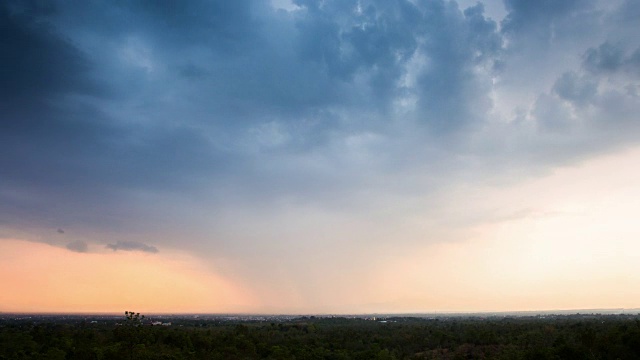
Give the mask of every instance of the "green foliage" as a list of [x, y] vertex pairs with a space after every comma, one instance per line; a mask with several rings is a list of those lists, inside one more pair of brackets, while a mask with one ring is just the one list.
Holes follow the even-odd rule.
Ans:
[[386, 323], [358, 319], [322, 318], [307, 318], [270, 324], [261, 322], [227, 323], [182, 320], [179, 326], [152, 326], [143, 322], [144, 317], [138, 313], [126, 312], [125, 324], [106, 323], [91, 325], [84, 323], [66, 323], [0, 322], [0, 359], [63, 359], [67, 360], [156, 359], [172, 360], [189, 359], [280, 359], [312, 360], [339, 359], [385, 360], [408, 359], [612, 359], [640, 359], [640, 321], [630, 316], [561, 317], [550, 319], [530, 318], [456, 319], [438, 320], [398, 318]]
[[131, 326], [138, 326], [142, 325], [142, 321], [143, 321], [145, 317], [144, 315], [140, 315], [140, 313], [136, 313], [131, 311], [125, 311], [126, 322], [126, 325]]

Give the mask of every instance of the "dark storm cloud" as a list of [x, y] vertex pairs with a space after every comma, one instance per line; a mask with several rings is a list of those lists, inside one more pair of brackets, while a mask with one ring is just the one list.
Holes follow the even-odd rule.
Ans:
[[[500, 51], [502, 41], [496, 31], [496, 23], [483, 17], [483, 8], [480, 4], [461, 13], [455, 3], [436, 1], [414, 4], [398, 0], [397, 2], [359, 2], [360, 10], [355, 12], [356, 1], [347, 6], [342, 2], [326, 2], [323, 7], [307, 6], [305, 18], [298, 21], [301, 36], [300, 54], [304, 60], [321, 63], [329, 75], [341, 79], [350, 79], [356, 74], [365, 74], [368, 80], [367, 86], [361, 90], [373, 96], [367, 99], [367, 103], [388, 105], [403, 96], [412, 95], [419, 97], [420, 112], [417, 116], [426, 124], [440, 130], [455, 129], [468, 120], [467, 103], [471, 94], [475, 94], [476, 79], [471, 72], [472, 67], [483, 61], [491, 61]], [[399, 80], [406, 75], [412, 59], [429, 63], [416, 77], [418, 85], [411, 88]]]
[[44, 9], [38, 7], [41, 2], [9, 2], [0, 7], [0, 42], [2, 49], [0, 60], [0, 101], [0, 168], [2, 172], [0, 199], [0, 208], [14, 220], [32, 218], [36, 221], [58, 217], [76, 217], [73, 221], [97, 224], [107, 222], [113, 212], [121, 211], [123, 190], [141, 188], [170, 188], [184, 185], [186, 172], [207, 174], [226, 161], [212, 149], [198, 130], [179, 124], [169, 127], [129, 126], [106, 114], [109, 108], [95, 103], [110, 98], [113, 84], [96, 80], [102, 72], [91, 53], [81, 51], [55, 24], [55, 17], [63, 10], [53, 5]]
[[86, 78], [89, 68], [88, 63], [84, 56], [66, 40], [60, 37], [55, 28], [40, 19], [42, 12], [36, 6], [12, 7], [12, 1], [0, 7], [0, 44], [2, 44], [2, 54], [0, 70], [0, 76], [3, 80], [0, 95], [4, 100], [4, 106], [11, 105], [17, 106], [21, 101], [35, 98], [41, 100], [54, 94], [59, 95], [71, 93], [83, 93], [90, 92], [94, 86]]
[[105, 247], [114, 251], [141, 251], [151, 253], [156, 253], [159, 251], [156, 247], [148, 245], [143, 243], [128, 241], [119, 241], [114, 244], [107, 244]]
[[[71, 178], [82, 176], [77, 168], [68, 165], [73, 163], [82, 164], [91, 159], [90, 153], [109, 135], [109, 131], [102, 131], [105, 126], [94, 122], [96, 112], [88, 107], [73, 107], [63, 101], [65, 97], [86, 94], [93, 94], [98, 87], [89, 79], [90, 63], [83, 54], [57, 32], [55, 27], [43, 19], [56, 11], [54, 7], [43, 10], [38, 7], [39, 2], [5, 2], [0, 8], [0, 42], [2, 49], [0, 60], [0, 74], [2, 81], [0, 89], [0, 165], [2, 172], [1, 184], [5, 190], [1, 206], [8, 215], [33, 204], [16, 203], [7, 193], [23, 191], [44, 197], [34, 201], [43, 201], [45, 207], [51, 200], [51, 189], [61, 186], [67, 191], [66, 185]], [[81, 180], [78, 187], [81, 191], [87, 185]]]
[[[466, 9], [462, 18], [454, 3], [432, 2], [423, 21], [427, 27], [425, 54], [429, 63], [429, 70], [419, 75], [419, 88], [418, 92], [420, 109], [425, 122], [432, 125], [437, 130], [451, 131], [481, 121], [477, 115], [484, 114], [491, 105], [487, 93], [490, 79], [502, 47], [502, 39], [497, 33], [497, 24], [483, 16], [483, 7], [480, 3], [474, 7]], [[484, 65], [488, 73], [483, 77], [477, 75], [478, 67]]]
[[[505, 1], [508, 16], [499, 24], [486, 16], [482, 3], [463, 9], [455, 2], [442, 0], [295, 1], [292, 11], [276, 10], [263, 1], [11, 1], [0, 4], [0, 172], [0, 211], [11, 219], [3, 222], [52, 226], [82, 224], [103, 229], [147, 229], [150, 222], [174, 224], [193, 221], [195, 227], [222, 222], [213, 215], [238, 201], [250, 209], [268, 209], [283, 200], [321, 206], [333, 202], [358, 207], [380, 192], [409, 194], [432, 191], [469, 166], [547, 166], [561, 160], [605, 150], [630, 131], [610, 131], [609, 140], [587, 142], [599, 136], [598, 128], [616, 100], [628, 124], [637, 101], [629, 94], [601, 91], [606, 74], [638, 71], [639, 49], [614, 33], [609, 42], [589, 38], [593, 33], [610, 32], [613, 15], [597, 10], [597, 1]], [[493, 110], [502, 105], [493, 95], [503, 82], [519, 84], [530, 100], [521, 112], [523, 120], [496, 127]], [[595, 108], [598, 119], [576, 122], [575, 113]], [[569, 135], [577, 128], [584, 137], [577, 140]], [[575, 59], [576, 65], [565, 64], [565, 59]]]

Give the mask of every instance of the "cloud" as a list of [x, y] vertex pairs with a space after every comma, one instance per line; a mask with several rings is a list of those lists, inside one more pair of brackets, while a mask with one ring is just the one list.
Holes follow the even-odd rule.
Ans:
[[640, 48], [636, 49], [631, 55], [626, 54], [626, 49], [620, 44], [613, 44], [609, 42], [605, 42], [596, 47], [591, 47], [583, 54], [583, 65], [586, 70], [594, 74], [610, 74], [622, 70], [630, 73], [636, 75], [640, 74]]
[[156, 247], [137, 242], [129, 241], [119, 241], [114, 244], [107, 244], [105, 247], [114, 251], [139, 251], [151, 253], [156, 253], [159, 251]]
[[[632, 132], [638, 131], [637, 121], [634, 121], [633, 109], [640, 109], [634, 84], [640, 75], [634, 67], [634, 53], [629, 56], [622, 46], [605, 42], [596, 47], [590, 47], [582, 56], [583, 60], [579, 70], [564, 72], [555, 82], [551, 94], [542, 94], [535, 105], [534, 116], [538, 123], [554, 126], [563, 126], [567, 129], [586, 131], [590, 136], [597, 136], [596, 129], [605, 127], [614, 122]], [[624, 140], [625, 131], [620, 131], [617, 135], [606, 140], [614, 144], [627, 143], [629, 139]], [[614, 111], [610, 106], [616, 102], [622, 111]], [[600, 141], [607, 139], [603, 136]]]
[[13, 0], [0, 7], [0, 18], [3, 24], [0, 30], [0, 39], [6, 52], [11, 55], [2, 57], [1, 62], [0, 73], [3, 79], [3, 85], [0, 89], [0, 96], [18, 101], [35, 98], [40, 100], [52, 93], [62, 94], [67, 93], [90, 93], [96, 90], [86, 76], [91, 67], [83, 54], [59, 34], [50, 23], [37, 21], [55, 11], [55, 7], [51, 4], [51, 9], [46, 10], [35, 3], [27, 4], [23, 7], [12, 8]]
[[584, 55], [584, 66], [589, 70], [593, 72], [608, 71], [612, 72], [617, 70], [622, 66], [624, 53], [623, 54], [623, 49], [608, 42], [605, 42], [597, 48], [589, 48]]
[[554, 34], [553, 27], [571, 22], [576, 15], [592, 9], [596, 3], [594, 0], [571, 0], [559, 2], [551, 0], [545, 0], [533, 2], [525, 0], [505, 0], [505, 7], [508, 12], [507, 16], [502, 22], [502, 28], [505, 33], [518, 34], [529, 32], [532, 36], [541, 40], [548, 41]]
[[[16, 1], [3, 5], [4, 39], [13, 56], [2, 58], [9, 82], [2, 85], [3, 102], [14, 105], [2, 108], [2, 154], [0, 164], [5, 170], [5, 193], [33, 194], [26, 199], [4, 198], [2, 202], [12, 209], [16, 219], [25, 217], [35, 222], [78, 212], [77, 222], [106, 228], [120, 225], [136, 215], [126, 201], [141, 188], [156, 193], [178, 191], [199, 192], [206, 183], [215, 188], [239, 187], [241, 193], [267, 187], [259, 192], [279, 196], [284, 188], [308, 193], [309, 185], [323, 183], [308, 178], [334, 175], [293, 173], [283, 178], [296, 184], [280, 185], [282, 168], [291, 168], [287, 159], [317, 156], [329, 162], [342, 143], [366, 133], [384, 134], [398, 111], [426, 126], [421, 131], [452, 132], [471, 121], [470, 116], [488, 103], [486, 96], [475, 97], [490, 79], [473, 75], [475, 66], [491, 60], [501, 46], [495, 23], [483, 17], [481, 5], [462, 13], [450, 2], [417, 5], [404, 1], [390, 3], [364, 2], [362, 12], [356, 11], [355, 3], [329, 2], [319, 8], [307, 2], [288, 14], [248, 1], [231, 4], [200, 2], [175, 7], [135, 2], [117, 5], [110, 12], [99, 4], [54, 2], [48, 11], [39, 11], [35, 3]], [[432, 20], [451, 25], [450, 29], [424, 25]], [[52, 216], [51, 203], [63, 210]], [[264, 132], [270, 123], [277, 132]], [[37, 58], [28, 54], [37, 48]], [[398, 107], [398, 103], [418, 104]]]
[[574, 72], [567, 72], [560, 77], [556, 82], [553, 89], [561, 98], [578, 104], [585, 104], [591, 101], [596, 94], [598, 90], [596, 82], [584, 76], [581, 76]]
[[76, 252], [82, 253], [86, 253], [88, 249], [88, 246], [86, 242], [79, 240], [67, 244], [66, 247], [69, 250]]

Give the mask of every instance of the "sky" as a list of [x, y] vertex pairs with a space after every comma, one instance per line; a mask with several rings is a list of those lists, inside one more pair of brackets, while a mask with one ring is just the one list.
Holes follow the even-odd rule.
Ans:
[[4, 0], [0, 7], [0, 312], [121, 312], [125, 310], [176, 313], [328, 313], [502, 311], [640, 307], [640, 168], [640, 2], [633, 0], [486, 0], [326, 0], [62, 1]]

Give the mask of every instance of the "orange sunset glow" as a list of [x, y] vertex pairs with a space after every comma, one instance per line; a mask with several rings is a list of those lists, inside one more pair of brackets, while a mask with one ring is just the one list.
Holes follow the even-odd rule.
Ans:
[[158, 256], [136, 253], [113, 253], [105, 252], [81, 254], [44, 244], [3, 238], [0, 244], [0, 270], [2, 289], [0, 293], [0, 302], [5, 312], [95, 312], [120, 313], [124, 309], [133, 307], [149, 313], [178, 312], [240, 312], [257, 307], [249, 293], [206, 269], [199, 260], [185, 255]]

